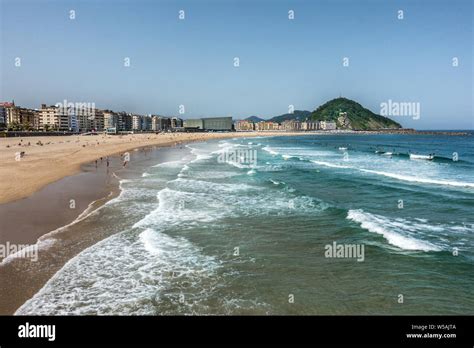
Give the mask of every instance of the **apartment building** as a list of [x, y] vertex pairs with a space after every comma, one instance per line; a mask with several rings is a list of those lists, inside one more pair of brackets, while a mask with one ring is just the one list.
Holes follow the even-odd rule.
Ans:
[[38, 129], [41, 130], [68, 131], [73, 130], [77, 128], [77, 124], [75, 120], [75, 115], [70, 117], [68, 111], [56, 106], [46, 106], [46, 104], [42, 104], [39, 112]]
[[118, 122], [118, 117], [116, 113], [112, 111], [108, 110], [103, 110], [105, 111], [102, 111], [104, 122], [104, 128], [105, 130], [113, 128], [117, 128]]
[[319, 128], [319, 122], [316, 121], [306, 120], [302, 122], [301, 123], [301, 130], [304, 131], [311, 131], [318, 130]]
[[235, 123], [235, 127], [236, 131], [251, 131], [255, 130], [255, 126], [254, 122], [247, 120], [240, 120]]
[[132, 130], [135, 131], [141, 131], [142, 129], [142, 118], [144, 118], [140, 115], [132, 115]]
[[133, 123], [132, 119], [132, 115], [125, 112], [120, 112], [116, 113], [117, 120], [116, 125], [116, 130], [119, 131], [131, 131]]
[[281, 129], [287, 131], [300, 131], [301, 129], [301, 122], [298, 120], [284, 120], [281, 125]]
[[105, 130], [105, 126], [104, 113], [102, 110], [97, 109], [96, 108], [95, 113], [91, 120], [91, 127], [93, 131], [95, 131], [100, 132]]
[[319, 124], [319, 128], [323, 130], [335, 130], [336, 128], [336, 122], [332, 121], [320, 121]]
[[16, 106], [14, 102], [5, 102], [0, 104], [0, 128], [2, 124], [4, 128], [10, 125], [18, 125], [24, 128], [33, 130], [38, 128], [38, 121], [39, 113], [37, 110], [26, 108]]
[[262, 121], [255, 124], [255, 129], [258, 131], [271, 131], [280, 130], [280, 124], [276, 122], [266, 121]]
[[2, 129], [6, 128], [7, 124], [7, 116], [5, 103], [0, 103], [0, 129]]
[[143, 116], [141, 120], [142, 121], [141, 124], [142, 131], [151, 131], [152, 129], [152, 120], [151, 115], [145, 115], [147, 116]]
[[152, 121], [151, 130], [156, 131], [166, 131], [170, 129], [171, 127], [171, 118], [155, 115], [152, 116]]

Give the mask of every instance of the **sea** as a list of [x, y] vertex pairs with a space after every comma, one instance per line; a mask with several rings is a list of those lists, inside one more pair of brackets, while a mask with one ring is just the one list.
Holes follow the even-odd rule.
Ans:
[[[120, 194], [81, 222], [86, 228], [113, 231], [112, 235], [79, 253], [48, 281], [40, 291], [18, 309], [16, 314], [55, 315], [398, 315], [474, 314], [474, 135], [471, 131], [467, 136], [391, 134], [367, 135], [349, 134], [235, 138], [184, 145], [180, 155], [170, 161], [159, 161], [159, 154], [134, 163], [133, 153], [129, 165], [135, 173], [120, 181]], [[409, 154], [434, 155], [433, 160], [412, 158]]]

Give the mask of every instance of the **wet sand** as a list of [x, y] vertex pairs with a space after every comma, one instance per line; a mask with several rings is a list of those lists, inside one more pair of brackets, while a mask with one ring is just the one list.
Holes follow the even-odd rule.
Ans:
[[[29, 197], [0, 205], [0, 219], [2, 223], [2, 230], [0, 234], [0, 245], [7, 242], [19, 244], [34, 244], [38, 238], [47, 233], [72, 222], [92, 204], [97, 205], [104, 198], [115, 195], [118, 191], [117, 180], [112, 174], [122, 166], [116, 158], [110, 161], [113, 165], [107, 170], [105, 162], [99, 163], [97, 168], [93, 164], [83, 165], [81, 173], [63, 178], [45, 187], [34, 193]], [[0, 254], [0, 261], [3, 259]]]
[[[83, 166], [81, 173], [60, 180], [35, 193], [28, 198], [6, 204], [0, 205], [0, 219], [6, 223], [0, 235], [0, 243], [36, 244], [38, 252], [37, 261], [30, 258], [9, 258], [0, 264], [0, 315], [12, 315], [26, 301], [39, 291], [48, 280], [72, 258], [82, 251], [118, 231], [91, 232], [93, 228], [88, 228], [88, 220], [81, 221], [89, 214], [96, 214], [106, 202], [119, 194], [119, 178], [131, 178], [139, 173], [134, 172], [133, 165], [123, 168], [121, 156], [110, 157], [110, 166], [107, 168], [105, 159], [96, 168], [94, 163]], [[145, 159], [154, 154], [157, 163], [181, 158], [184, 152], [190, 151], [183, 146], [168, 148], [146, 148], [131, 152], [131, 164]], [[76, 209], [70, 209], [70, 196], [76, 200]]]
[[[80, 221], [85, 215], [98, 209], [120, 192], [118, 179], [138, 174], [133, 172], [133, 164], [123, 168], [123, 160], [120, 155], [127, 151], [131, 154], [133, 162], [144, 160], [149, 156], [156, 156], [156, 163], [182, 158], [183, 153], [190, 151], [183, 145], [188, 142], [227, 138], [244, 137], [307, 135], [312, 133], [251, 132], [231, 133], [164, 134], [145, 134], [121, 136], [88, 136], [41, 137], [0, 139], [0, 203], [0, 219], [2, 223], [0, 234], [0, 245], [11, 244], [34, 245], [38, 246], [38, 260], [33, 262], [27, 258], [9, 258], [3, 261], [0, 255], [0, 315], [11, 315], [27, 300], [40, 290], [47, 281], [72, 258], [83, 250], [109, 236], [111, 232], [91, 233], [86, 221]], [[19, 161], [15, 161], [15, 154], [19, 151], [26, 151], [26, 156]], [[43, 145], [31, 145], [40, 141]], [[74, 200], [74, 208], [71, 208], [71, 200]], [[108, 156], [109, 167], [105, 164]]]

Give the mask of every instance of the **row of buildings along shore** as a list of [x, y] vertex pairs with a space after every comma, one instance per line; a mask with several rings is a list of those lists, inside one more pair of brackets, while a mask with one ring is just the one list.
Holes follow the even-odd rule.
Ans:
[[178, 117], [169, 117], [157, 115], [140, 115], [131, 113], [97, 109], [94, 104], [82, 103], [70, 105], [66, 102], [48, 106], [43, 103], [39, 109], [31, 109], [18, 106], [13, 102], [6, 102], [0, 103], [0, 130], [17, 131], [30, 131], [76, 133], [101, 132], [105, 131], [109, 133], [136, 132], [189, 131], [228, 131], [233, 130], [232, 117], [219, 117], [184, 120]]
[[253, 122], [249, 120], [240, 120], [235, 123], [235, 129], [238, 131], [305, 131], [328, 130], [335, 130], [337, 127], [336, 122], [330, 121], [319, 121], [311, 120], [307, 119], [302, 121], [298, 120], [286, 120], [280, 123], [271, 121], [267, 121]]
[[[253, 122], [249, 120], [239, 120], [234, 123], [231, 117], [213, 117], [184, 120], [178, 117], [169, 117], [157, 115], [142, 115], [95, 108], [94, 103], [60, 103], [48, 106], [43, 103], [39, 109], [31, 109], [18, 106], [13, 102], [0, 102], [0, 130], [4, 131], [49, 132], [79, 133], [98, 132], [118, 133], [125, 132], [198, 131], [299, 131], [333, 130], [337, 128], [336, 123], [331, 121], [297, 120], [287, 120], [280, 123], [269, 121]], [[346, 113], [341, 113], [340, 117], [343, 121], [347, 117]]]

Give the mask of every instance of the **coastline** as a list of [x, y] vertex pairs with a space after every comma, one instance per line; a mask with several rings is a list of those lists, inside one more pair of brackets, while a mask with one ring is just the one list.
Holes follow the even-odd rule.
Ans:
[[[6, 241], [21, 243], [36, 243], [40, 246], [38, 262], [18, 258], [4, 264], [0, 264], [0, 278], [5, 279], [0, 286], [0, 315], [12, 315], [24, 303], [33, 296], [68, 262], [82, 251], [117, 232], [104, 231], [98, 234], [88, 231], [87, 225], [77, 224], [84, 218], [98, 211], [109, 201], [119, 194], [119, 182], [124, 171], [133, 176], [133, 166], [124, 169], [119, 153], [124, 152], [115, 150], [114, 155], [110, 154], [110, 166], [108, 172], [104, 160], [95, 167], [94, 161], [79, 165], [79, 173], [66, 176], [43, 186], [25, 198], [0, 205], [0, 217], [7, 207], [13, 207], [10, 211], [16, 211], [17, 216], [5, 214], [2, 220], [11, 222], [9, 229], [5, 229], [6, 233], [0, 235], [0, 244]], [[141, 144], [137, 146], [127, 143], [127, 151], [131, 151], [133, 158], [147, 155], [147, 149], [160, 153], [160, 161], [167, 161], [169, 156], [182, 156], [183, 151], [188, 151], [182, 146], [175, 146], [188, 143], [227, 138], [246, 137], [262, 137], [330, 134], [311, 132], [235, 132], [231, 133], [209, 133], [210, 137], [201, 138], [204, 134], [185, 140], [179, 138], [165, 139], [157, 144]], [[60, 192], [70, 198], [76, 192], [86, 193], [85, 197], [78, 199], [78, 209], [72, 215], [57, 211], [58, 206], [51, 203]], [[42, 211], [32, 214], [28, 207], [41, 206]], [[48, 216], [44, 212], [48, 213], [59, 219], [48, 221]], [[102, 171], [103, 176], [98, 179], [97, 170]], [[26, 216], [19, 220], [21, 213]], [[91, 174], [87, 180], [83, 177]], [[348, 131], [342, 134], [353, 134]], [[120, 178], [115, 175], [118, 171]], [[29, 214], [24, 214], [25, 209]], [[35, 221], [35, 216], [40, 218]]]
[[[123, 167], [120, 154], [129, 150], [133, 159], [147, 156], [147, 152], [162, 152], [158, 162], [166, 161], [173, 156], [170, 152], [181, 153], [187, 149], [181, 145], [188, 143], [239, 137], [259, 137], [308, 135], [312, 133], [285, 133], [269, 132], [264, 134], [256, 133], [205, 133], [211, 136], [200, 134], [183, 139], [176, 137], [161, 139], [156, 143], [135, 144], [133, 140], [122, 150], [111, 149], [95, 166], [95, 160], [79, 164], [77, 171], [66, 165], [56, 168], [57, 173], [52, 172], [48, 178], [51, 182], [45, 184], [37, 182], [38, 189], [23, 198], [24, 192], [15, 199], [0, 203], [0, 218], [6, 222], [0, 238], [0, 244], [9, 244], [33, 246], [37, 248], [37, 261], [33, 262], [27, 258], [9, 256], [0, 260], [0, 278], [6, 280], [0, 284], [0, 315], [13, 315], [19, 307], [38, 292], [54, 274], [79, 253], [113, 234], [108, 232], [97, 234], [89, 233], [87, 228], [78, 223], [103, 208], [106, 203], [120, 195], [119, 181], [125, 177], [135, 175], [132, 169]], [[48, 158], [49, 152], [45, 151], [36, 155]], [[75, 209], [69, 209], [70, 199], [74, 199]], [[56, 179], [57, 174], [69, 173], [69, 169], [72, 173]], [[109, 168], [106, 164], [105, 157], [109, 157]], [[5, 155], [4, 147], [2, 146], [1, 155]], [[28, 173], [34, 177], [36, 172]], [[7, 185], [4, 180], [0, 185]], [[57, 144], [64, 144], [59, 140]]]
[[[114, 156], [132, 150], [150, 146], [165, 147], [183, 143], [219, 139], [241, 137], [314, 135], [314, 133], [290, 132], [267, 132], [263, 133], [249, 132], [231, 132], [227, 133], [198, 133], [134, 134], [114, 136], [107, 135], [85, 136], [60, 136], [4, 138], [0, 139], [0, 205], [28, 197], [42, 188], [65, 177], [79, 173], [82, 165], [110, 156]], [[24, 157], [18, 159], [18, 154], [22, 151], [26, 152]]]
[[[451, 131], [418, 131], [408, 129], [404, 130], [354, 131], [337, 130], [333, 131], [288, 132], [280, 131], [209, 133], [171, 133], [153, 134], [147, 133], [109, 136], [103, 134], [92, 136], [43, 136], [0, 138], [0, 204], [12, 202], [29, 196], [44, 187], [63, 178], [80, 172], [81, 166], [99, 159], [119, 154], [139, 148], [150, 146], [172, 146], [180, 143], [228, 138], [243, 137], [294, 136], [349, 134], [359, 135], [390, 134], [435, 135], [460, 136], [468, 136], [470, 133]], [[19, 158], [20, 152], [25, 152], [25, 157]]]
[[[15, 257], [11, 255], [0, 261], [0, 278], [6, 280], [0, 283], [0, 315], [13, 315], [20, 306], [33, 296], [68, 262], [85, 249], [120, 231], [103, 231], [99, 234], [90, 231], [86, 224], [80, 224], [83, 220], [99, 212], [107, 203], [120, 195], [119, 181], [125, 178], [130, 178], [137, 174], [130, 169], [122, 167], [120, 155], [110, 156], [110, 166], [108, 170], [104, 161], [98, 167], [98, 173], [90, 173], [95, 169], [95, 164], [91, 163], [82, 166], [80, 173], [63, 178], [43, 188], [24, 199], [0, 205], [0, 215], [3, 220], [7, 220], [10, 215], [12, 220], [0, 237], [0, 244], [7, 242], [12, 244], [19, 243], [29, 243], [29, 247], [33, 246], [37, 248], [37, 258], [35, 262], [28, 258]], [[55, 212], [57, 206], [53, 199], [60, 189], [68, 187], [68, 196], [76, 194], [80, 191], [85, 195], [77, 200], [77, 206], [85, 208], [74, 210], [80, 214], [72, 215]], [[146, 148], [137, 148], [132, 155], [132, 160], [139, 160], [147, 156], [152, 152], [159, 154], [159, 162], [165, 162], [183, 153], [188, 148], [180, 147], [155, 147], [146, 146]], [[11, 216], [12, 211], [37, 204], [44, 201], [40, 210], [26, 216], [18, 227], [17, 218]], [[56, 215], [60, 217], [52, 222], [47, 221]], [[104, 185], [102, 190], [95, 191], [96, 186]], [[62, 212], [67, 212], [69, 207], [63, 207]], [[41, 218], [35, 224], [38, 214]], [[85, 197], [92, 197], [92, 202]], [[85, 179], [88, 173], [92, 174]]]
[[[0, 236], [0, 244], [10, 243], [19, 244], [34, 244], [42, 236], [72, 223], [100, 205], [118, 195], [119, 191], [118, 182], [114, 173], [120, 169], [118, 160], [111, 160], [112, 165], [108, 170], [102, 166], [96, 167], [92, 164], [82, 165], [79, 173], [62, 178], [42, 188], [25, 198], [11, 202], [0, 204], [0, 218], [3, 222], [3, 230]], [[0, 255], [0, 265], [2, 260]]]

